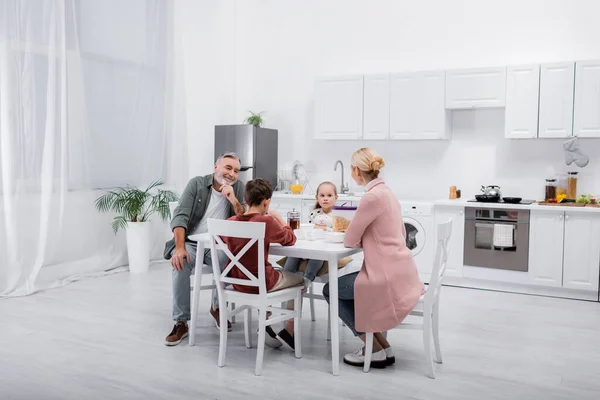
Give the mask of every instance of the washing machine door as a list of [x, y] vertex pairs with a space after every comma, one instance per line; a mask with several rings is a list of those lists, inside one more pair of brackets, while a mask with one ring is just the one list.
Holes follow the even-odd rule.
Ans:
[[417, 256], [423, 249], [425, 245], [426, 241], [426, 233], [422, 226], [419, 222], [414, 219], [410, 217], [404, 217], [404, 223], [406, 231], [406, 243], [407, 247], [411, 250], [413, 257]]

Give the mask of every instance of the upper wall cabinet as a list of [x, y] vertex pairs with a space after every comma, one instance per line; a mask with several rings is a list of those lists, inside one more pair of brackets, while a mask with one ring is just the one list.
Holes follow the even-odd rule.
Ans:
[[315, 138], [320, 139], [359, 139], [362, 137], [363, 123], [363, 75], [356, 76], [334, 77], [317, 79], [315, 90]]
[[545, 64], [541, 65], [540, 84], [539, 115], [539, 138], [564, 138], [572, 136], [573, 129], [573, 103], [574, 81], [574, 62], [568, 62], [566, 63], [559, 63]]
[[575, 83], [574, 116], [574, 136], [585, 138], [594, 137], [600, 137], [600, 61], [585, 61], [583, 62], [576, 62]]
[[499, 67], [497, 68], [487, 68], [446, 71], [446, 95], [445, 104], [446, 108], [451, 109], [488, 108], [505, 107], [506, 93], [505, 87], [506, 83], [506, 67]]
[[525, 66], [512, 66], [507, 68], [506, 85], [505, 131], [505, 137], [514, 139], [533, 138], [537, 137], [538, 133], [538, 116], [540, 77], [540, 65], [527, 65]]
[[404, 73], [393, 74], [391, 78], [390, 109], [390, 138], [397, 140], [420, 140], [443, 139], [447, 138], [451, 130], [449, 113], [445, 109], [444, 97], [445, 91], [445, 71], [428, 71], [426, 72]]
[[381, 74], [379, 75], [366, 75], [364, 79], [364, 92], [363, 139], [370, 140], [389, 139], [390, 115], [390, 74]]

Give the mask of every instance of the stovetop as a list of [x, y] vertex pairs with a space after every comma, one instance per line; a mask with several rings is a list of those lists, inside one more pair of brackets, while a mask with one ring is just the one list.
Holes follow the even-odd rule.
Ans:
[[488, 203], [495, 204], [517, 205], [528, 205], [532, 204], [536, 201], [535, 200], [531, 200], [525, 199], [522, 200], [518, 203], [513, 203], [505, 202], [501, 200], [494, 202], [487, 202], [479, 201], [475, 199], [471, 199], [466, 202], [474, 202], [484, 204]]

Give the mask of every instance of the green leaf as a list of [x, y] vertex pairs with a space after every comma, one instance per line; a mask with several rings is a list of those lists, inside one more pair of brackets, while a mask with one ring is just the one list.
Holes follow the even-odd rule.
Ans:
[[142, 222], [147, 221], [152, 214], [157, 213], [161, 219], [166, 220], [170, 219], [170, 213], [169, 202], [178, 200], [178, 195], [172, 191], [168, 190], [156, 189], [160, 186], [164, 184], [162, 179], [158, 179], [150, 183], [147, 188], [143, 190], [129, 185], [108, 191], [96, 199], [95, 206], [99, 212], [113, 212], [119, 215], [113, 219], [112, 227], [115, 233], [120, 229], [125, 229], [128, 221], [135, 222]]
[[113, 219], [112, 225], [113, 233], [116, 235], [119, 229], [126, 229], [127, 225], [128, 225], [127, 221], [124, 217], [120, 216], [118, 216]]

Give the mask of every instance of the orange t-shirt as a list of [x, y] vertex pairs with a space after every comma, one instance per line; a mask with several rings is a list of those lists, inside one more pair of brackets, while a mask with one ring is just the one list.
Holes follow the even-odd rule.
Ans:
[[[264, 250], [265, 259], [264, 264], [267, 291], [273, 288], [279, 279], [279, 273], [272, 266], [267, 259], [269, 247], [271, 243], [277, 243], [284, 246], [290, 246], [295, 244], [296, 238], [292, 229], [288, 226], [281, 226], [273, 217], [261, 215], [257, 213], [250, 214], [238, 215], [229, 218], [230, 221], [259, 222], [264, 222], [266, 225], [265, 229]], [[255, 244], [241, 257], [240, 262], [249, 272], [258, 278], [258, 267], [257, 263], [258, 253], [258, 244]], [[249, 242], [249, 239], [230, 237], [226, 237], [222, 239], [227, 245], [229, 250], [235, 255]], [[258, 294], [258, 287], [241, 285], [233, 285], [234, 289], [246, 293]], [[247, 276], [235, 266], [229, 274], [230, 277], [248, 280]]]

